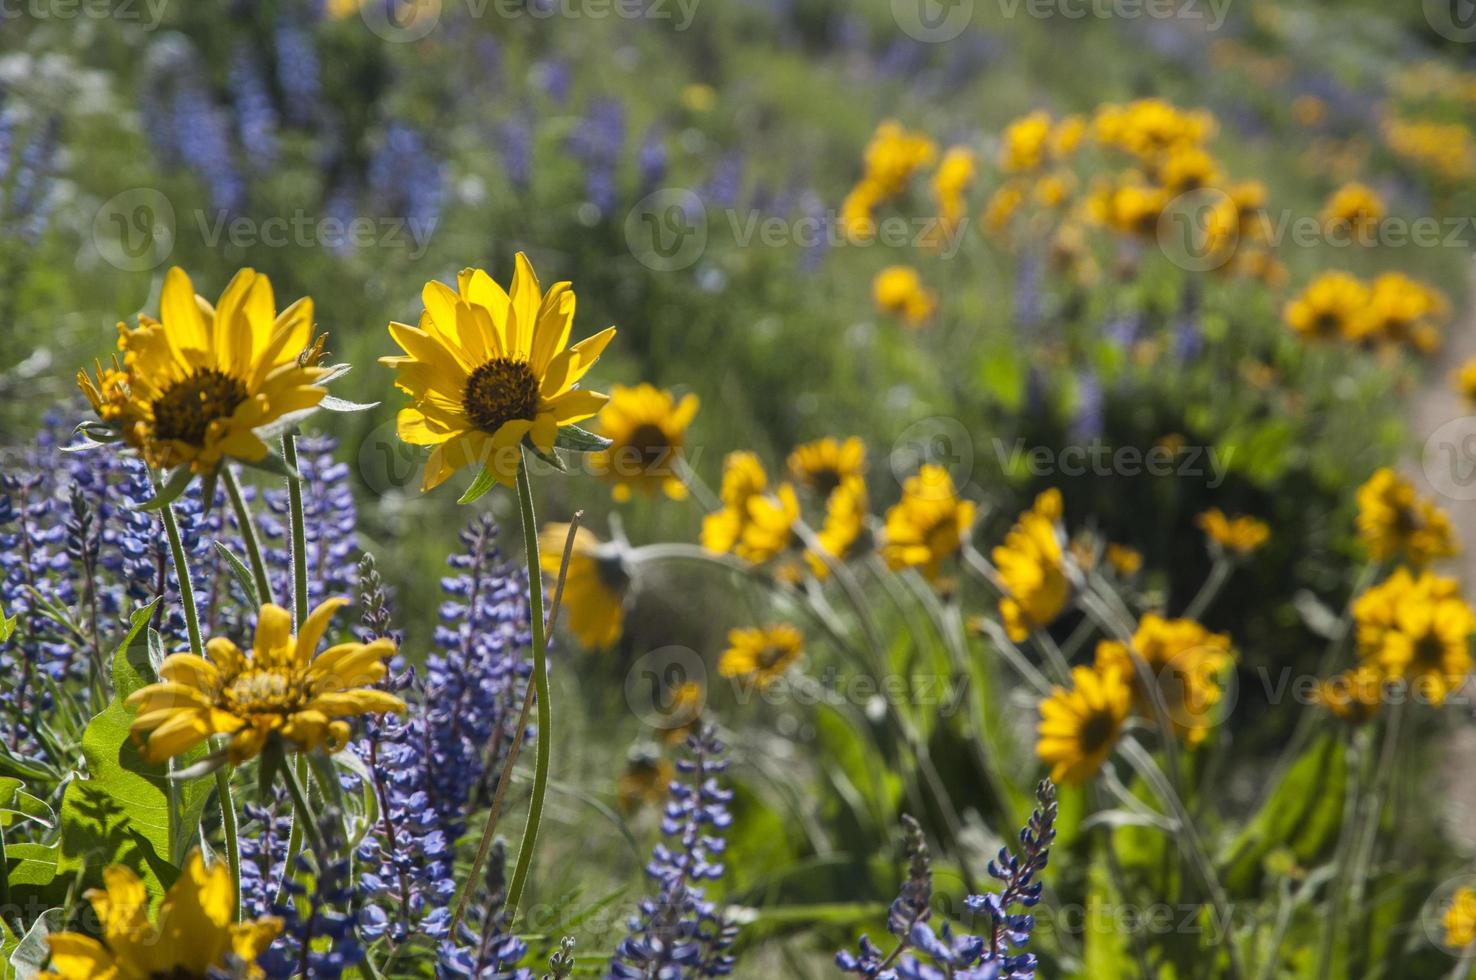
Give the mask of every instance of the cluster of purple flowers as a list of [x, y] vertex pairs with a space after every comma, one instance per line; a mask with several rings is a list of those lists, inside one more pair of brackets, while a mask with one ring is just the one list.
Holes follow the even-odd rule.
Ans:
[[682, 778], [672, 781], [661, 830], [670, 843], [658, 844], [645, 871], [658, 885], [657, 894], [642, 901], [630, 924], [631, 934], [618, 945], [607, 975], [612, 980], [657, 977], [669, 978], [726, 976], [732, 972], [733, 958], [728, 951], [738, 930], [722, 916], [713, 902], [706, 900], [703, 883], [720, 879], [726, 869], [719, 859], [727, 844], [722, 834], [732, 822], [727, 806], [733, 793], [721, 786], [717, 778], [727, 767], [723, 746], [709, 726], [688, 737], [688, 756], [677, 763]]
[[1019, 855], [1004, 846], [987, 870], [1004, 885], [998, 893], [970, 896], [964, 906], [980, 930], [975, 934], [955, 934], [947, 922], [936, 932], [930, 925], [932, 889], [930, 858], [922, 830], [914, 820], [904, 817], [910, 872], [888, 914], [887, 928], [899, 941], [889, 954], [865, 936], [861, 936], [858, 953], [843, 949], [835, 958], [843, 972], [877, 980], [939, 980], [946, 976], [961, 980], [1035, 980], [1036, 956], [1024, 951], [1034, 926], [1034, 915], [1027, 911], [1039, 903], [1043, 885], [1037, 878], [1047, 864], [1057, 810], [1054, 787], [1049, 781], [1041, 781], [1036, 790], [1037, 807], [1019, 837]]
[[626, 138], [626, 125], [624, 108], [618, 101], [611, 99], [597, 99], [590, 104], [582, 120], [568, 141], [569, 153], [583, 166], [587, 199], [604, 214], [612, 213], [618, 199], [617, 174]]
[[12, 238], [24, 245], [34, 244], [44, 230], [53, 204], [53, 177], [57, 164], [59, 144], [59, 118], [53, 114], [37, 118], [23, 114], [2, 89], [0, 89], [0, 220], [0, 239]]
[[356, 929], [357, 903], [340, 812], [332, 806], [325, 809], [317, 824], [319, 841], [311, 843], [297, 859], [298, 874], [286, 879], [282, 902], [273, 905], [273, 913], [283, 919], [283, 931], [258, 962], [269, 978], [308, 977], [335, 980], [363, 960], [364, 952]]

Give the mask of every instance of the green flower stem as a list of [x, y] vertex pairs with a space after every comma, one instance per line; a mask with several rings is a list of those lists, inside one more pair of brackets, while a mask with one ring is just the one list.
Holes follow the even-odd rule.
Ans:
[[[324, 844], [306, 793], [301, 776], [300, 767], [289, 761], [281, 766], [280, 770], [292, 801], [295, 817], [293, 830], [294, 836], [301, 836], [300, 828], [304, 829], [316, 850], [323, 851]], [[292, 875], [290, 864], [284, 873], [284, 880]], [[293, 852], [289, 858], [292, 863], [296, 862], [297, 853]]]
[[1357, 913], [1361, 908], [1375, 856], [1379, 825], [1394, 780], [1400, 766], [1400, 747], [1406, 724], [1408, 690], [1386, 712], [1384, 732], [1370, 793], [1364, 799], [1365, 809], [1360, 819], [1358, 835], [1355, 839], [1347, 897], [1348, 907]]
[[1196, 594], [1181, 614], [1182, 618], [1198, 620], [1214, 601], [1234, 571], [1235, 563], [1231, 558], [1222, 554], [1215, 558], [1209, 574]]
[[1357, 731], [1349, 741], [1352, 763], [1349, 767], [1350, 776], [1347, 783], [1340, 831], [1333, 858], [1334, 878], [1330, 887], [1329, 907], [1320, 932], [1317, 976], [1328, 976], [1332, 961], [1334, 943], [1341, 932], [1341, 924], [1346, 904], [1347, 883], [1350, 877], [1353, 850], [1359, 827], [1359, 817], [1364, 788], [1371, 777], [1371, 742], [1366, 731]]
[[[293, 607], [295, 626], [299, 629], [308, 616], [308, 578], [305, 515], [301, 478], [293, 477], [288, 480], [294, 584]], [[282, 440], [283, 458], [289, 469], [295, 473], [300, 473], [295, 433], [288, 433]]]
[[531, 485], [525, 462], [520, 462], [517, 474], [517, 487], [528, 569], [532, 634], [533, 680], [536, 694], [537, 736], [534, 778], [528, 815], [514, 873], [510, 882], [506, 904], [510, 921], [515, 921], [537, 842], [547, 790], [552, 738], [551, 706], [547, 667], [547, 658], [541, 569], [538, 550], [538, 537]]
[[237, 523], [243, 539], [260, 604], [275, 603], [272, 587], [266, 568], [255, 523], [243, 495], [237, 478], [233, 470], [228, 465], [222, 467], [224, 484], [237, 519]]
[[[171, 504], [164, 507], [161, 513], [178, 582], [191, 653], [203, 658], [205, 652], [200, 630], [197, 604], [177, 520]], [[237, 819], [228, 771], [223, 767], [216, 770], [215, 782], [220, 807], [227, 860], [234, 885], [237, 918], [239, 918], [241, 894], [240, 856]], [[168, 781], [170, 802], [170, 859], [183, 850], [177, 844], [178, 835], [186, 831], [181, 825], [178, 786], [172, 777]]]

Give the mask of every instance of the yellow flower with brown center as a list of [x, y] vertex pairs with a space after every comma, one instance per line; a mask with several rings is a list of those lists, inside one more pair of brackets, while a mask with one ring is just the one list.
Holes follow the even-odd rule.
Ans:
[[[602, 542], [595, 534], [582, 527], [577, 529], [564, 584], [563, 603], [569, 612], [569, 626], [580, 644], [590, 650], [608, 650], [620, 639], [625, 615], [625, 599], [630, 583], [630, 573], [626, 566], [621, 545]], [[545, 583], [553, 590], [561, 566], [569, 529], [569, 524], [552, 523], [545, 526], [539, 535], [539, 557]]]
[[1321, 216], [1323, 222], [1330, 232], [1342, 232], [1350, 236], [1353, 241], [1362, 244], [1372, 244], [1372, 235], [1385, 213], [1385, 206], [1379, 195], [1366, 185], [1358, 182], [1350, 182], [1337, 189], [1329, 198], [1324, 207]]
[[1447, 946], [1457, 950], [1464, 950], [1476, 942], [1476, 891], [1469, 887], [1459, 888], [1440, 919], [1444, 930], [1444, 939]]
[[[1136, 705], [1149, 717], [1155, 717], [1156, 703], [1161, 699], [1174, 732], [1190, 746], [1200, 745], [1216, 721], [1215, 715], [1222, 696], [1220, 674], [1235, 661], [1228, 635], [1213, 633], [1192, 619], [1170, 619], [1151, 613], [1143, 615], [1132, 637], [1131, 649], [1118, 641], [1101, 640], [1096, 648], [1095, 665], [1099, 672], [1115, 667], [1132, 686]], [[1145, 664], [1157, 688], [1157, 699], [1144, 688], [1132, 658], [1134, 654]]]
[[1213, 544], [1226, 551], [1243, 557], [1257, 551], [1269, 540], [1270, 532], [1269, 526], [1264, 522], [1246, 515], [1237, 515], [1231, 519], [1218, 507], [1204, 511], [1196, 517], [1195, 522]]
[[678, 463], [687, 431], [699, 407], [699, 398], [691, 392], [680, 397], [646, 383], [633, 387], [614, 386], [598, 418], [598, 431], [612, 442], [610, 446], [594, 455], [591, 464], [595, 471], [614, 483], [613, 496], [618, 501], [630, 500], [633, 488], [652, 496], [659, 487], [672, 500], [685, 500], [688, 491]]
[[720, 675], [726, 678], [739, 678], [752, 682], [761, 690], [766, 689], [781, 678], [800, 659], [804, 645], [803, 636], [798, 629], [787, 623], [761, 628], [733, 629], [728, 633], [728, 646], [721, 656], [718, 667]]
[[740, 540], [748, 520], [749, 500], [764, 493], [769, 482], [763, 465], [755, 453], [739, 451], [726, 455], [720, 493], [722, 508], [704, 516], [701, 533], [701, 544], [706, 549], [719, 554], [732, 552]]
[[1168, 191], [1161, 187], [1127, 182], [1115, 188], [1105, 202], [1106, 207], [1105, 224], [1119, 233], [1150, 239], [1157, 234], [1159, 221], [1165, 209], [1169, 205], [1171, 196]]
[[236, 274], [214, 305], [196, 293], [186, 272], [175, 266], [165, 276], [158, 319], [140, 315], [137, 329], [118, 324], [120, 356], [111, 368], [98, 367], [96, 379], [81, 371], [77, 381], [103, 423], [109, 426], [152, 467], [168, 470], [187, 465], [195, 474], [212, 474], [226, 457], [254, 464], [268, 456], [268, 446], [256, 430], [317, 407], [327, 393], [319, 384], [329, 371], [316, 365], [309, 351], [313, 321], [313, 301], [303, 297], [278, 314], [269, 278], [246, 268]]
[[1332, 271], [1324, 273], [1310, 283], [1303, 292], [1287, 303], [1283, 311], [1283, 319], [1298, 335], [1307, 340], [1359, 339], [1369, 299], [1368, 287], [1356, 277], [1346, 272]]
[[961, 499], [947, 470], [935, 464], [924, 464], [915, 475], [905, 480], [901, 499], [886, 514], [882, 554], [891, 570], [917, 568], [932, 583], [939, 579], [944, 563], [957, 554], [971, 532], [976, 515], [976, 505], [971, 501]]
[[[281, 919], [269, 917], [238, 923], [234, 920], [237, 901], [233, 879], [224, 860], [206, 866], [198, 850], [190, 853], [181, 874], [167, 892], [153, 921], [149, 915], [149, 895], [143, 882], [128, 868], [117, 864], [103, 871], [104, 888], [91, 890], [86, 895], [96, 916], [100, 939], [78, 932], [56, 932], [46, 937], [51, 954], [50, 969], [39, 974], [42, 980], [202, 980], [210, 976], [224, 975], [258, 978], [265, 975], [255, 962], [282, 930]], [[229, 955], [241, 972], [227, 972]]]
[[1083, 784], [1098, 772], [1120, 737], [1132, 703], [1132, 691], [1116, 666], [1101, 671], [1079, 666], [1072, 669], [1072, 689], [1055, 686], [1050, 695], [1041, 702], [1036, 751], [1039, 758], [1052, 767], [1050, 777], [1054, 782], [1075, 785]]
[[752, 564], [761, 564], [775, 558], [800, 543], [795, 528], [801, 517], [800, 503], [793, 484], [785, 483], [778, 486], [773, 494], [759, 494], [749, 497], [747, 504], [747, 516], [740, 536], [733, 550], [739, 557]]
[[1401, 568], [1384, 582], [1369, 589], [1352, 604], [1359, 650], [1363, 660], [1388, 676], [1405, 680], [1436, 707], [1442, 705], [1449, 693], [1461, 687], [1472, 668], [1470, 637], [1476, 629], [1476, 615], [1460, 596], [1459, 582], [1424, 571], [1416, 576]]
[[992, 555], [1005, 593], [999, 601], [999, 612], [1010, 639], [1021, 643], [1035, 630], [1049, 625], [1065, 606], [1070, 594], [1070, 586], [1065, 573], [1060, 535], [1058, 531], [1063, 505], [1059, 490], [1052, 488], [1040, 494], [1029, 511], [1022, 513], [1002, 544], [993, 549]]
[[843, 486], [848, 486], [854, 494], [858, 490], [864, 495], [864, 475], [866, 463], [864, 442], [858, 437], [852, 436], [843, 440], [827, 437], [798, 446], [788, 455], [787, 466], [792, 476], [799, 483], [811, 489], [823, 499], [827, 499], [832, 492]]
[[568, 282], [555, 283], [545, 294], [526, 255], [518, 253], [510, 289], [505, 291], [483, 270], [465, 269], [458, 275], [457, 290], [432, 280], [421, 291], [425, 308], [417, 327], [395, 322], [388, 329], [406, 355], [380, 358], [382, 363], [398, 370], [397, 386], [412, 397], [412, 404], [398, 413], [399, 437], [410, 444], [433, 447], [424, 472], [423, 490], [433, 489], [463, 467], [479, 463], [503, 484], [514, 484], [525, 440], [543, 454], [552, 453], [561, 427], [595, 416], [608, 400], [604, 394], [580, 389], [578, 385], [616, 333], [613, 326], [569, 347], [576, 298]]
[[1459, 545], [1449, 516], [1433, 502], [1418, 495], [1411, 483], [1386, 467], [1378, 470], [1358, 490], [1356, 496], [1358, 511], [1356, 521], [1359, 539], [1374, 561], [1386, 561], [1402, 555], [1405, 561], [1419, 569], [1434, 560], [1459, 554]]
[[1377, 276], [1370, 285], [1368, 307], [1362, 321], [1358, 339], [1385, 343], [1406, 345], [1420, 353], [1429, 354], [1439, 349], [1441, 341], [1439, 322], [1446, 314], [1450, 305], [1441, 292], [1424, 283], [1397, 272]]
[[1216, 160], [1204, 149], [1195, 145], [1182, 145], [1172, 149], [1157, 168], [1155, 175], [1159, 184], [1172, 196], [1216, 185], [1221, 181], [1223, 175]]
[[1454, 372], [1451, 380], [1454, 388], [1465, 400], [1468, 405], [1476, 406], [1476, 358], [1471, 358], [1462, 363], [1460, 367]]
[[905, 325], [915, 329], [925, 325], [932, 316], [937, 304], [936, 294], [925, 288], [917, 270], [909, 266], [893, 265], [879, 271], [873, 281], [873, 299], [876, 306], [881, 312], [901, 317]]
[[1319, 683], [1313, 695], [1314, 701], [1342, 720], [1354, 725], [1360, 725], [1372, 720], [1381, 706], [1386, 678], [1382, 671], [1370, 664], [1361, 664]]
[[245, 654], [231, 640], [219, 637], [209, 640], [206, 659], [187, 652], [168, 656], [159, 669], [161, 680], [130, 695], [127, 704], [138, 711], [130, 732], [142, 742], [142, 755], [152, 763], [183, 754], [216, 734], [230, 736], [225, 758], [234, 766], [256, 757], [271, 738], [289, 751], [312, 751], [325, 745], [333, 752], [345, 746], [350, 734], [349, 718], [371, 713], [402, 712], [407, 707], [400, 698], [372, 687], [388, 672], [384, 661], [395, 653], [395, 644], [387, 639], [333, 645], [319, 655], [316, 651], [335, 612], [348, 603], [346, 599], [331, 599], [315, 607], [294, 637], [290, 612], [270, 603], [259, 610], [253, 649]]

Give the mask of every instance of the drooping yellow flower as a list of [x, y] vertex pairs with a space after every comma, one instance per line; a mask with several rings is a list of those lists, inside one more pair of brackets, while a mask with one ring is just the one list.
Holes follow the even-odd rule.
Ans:
[[395, 644], [389, 639], [338, 644], [316, 654], [334, 613], [348, 603], [346, 599], [329, 599], [314, 609], [294, 637], [290, 612], [270, 603], [260, 608], [252, 652], [244, 653], [229, 639], [216, 637], [207, 644], [208, 659], [182, 652], [167, 657], [159, 669], [161, 681], [136, 691], [126, 702], [139, 713], [130, 727], [147, 761], [158, 762], [185, 753], [214, 735], [230, 735], [226, 758], [236, 766], [258, 755], [269, 739], [276, 739], [288, 751], [312, 751], [325, 744], [332, 752], [344, 747], [350, 734], [349, 718], [371, 713], [402, 712], [406, 706], [400, 698], [371, 686], [386, 676], [385, 660], [395, 653]]
[[1360, 655], [1388, 677], [1404, 679], [1435, 707], [1443, 704], [1449, 693], [1461, 687], [1472, 668], [1470, 637], [1476, 630], [1476, 615], [1461, 597], [1458, 581], [1423, 571], [1416, 576], [1401, 567], [1384, 582], [1369, 589], [1353, 603], [1353, 614]]
[[767, 475], [757, 455], [751, 452], [740, 451], [728, 454], [725, 458], [720, 496], [723, 507], [704, 516], [701, 533], [701, 542], [704, 548], [715, 553], [728, 553], [734, 550], [742, 536], [743, 530], [748, 521], [748, 505], [750, 500], [764, 492], [768, 485]]
[[1038, 496], [1031, 509], [1021, 514], [1001, 545], [996, 547], [992, 553], [1005, 594], [999, 601], [999, 612], [1010, 639], [1021, 643], [1035, 630], [1049, 625], [1065, 606], [1070, 594], [1070, 587], [1065, 572], [1058, 525], [1062, 515], [1062, 498], [1059, 490], [1051, 488]]
[[816, 534], [818, 546], [823, 555], [812, 549], [806, 549], [805, 557], [815, 578], [824, 580], [830, 572], [825, 556], [841, 561], [848, 559], [866, 531], [867, 499], [864, 484], [857, 481], [839, 484], [826, 498], [825, 519]]
[[1269, 540], [1270, 530], [1266, 523], [1250, 516], [1240, 515], [1230, 518], [1217, 506], [1197, 515], [1195, 522], [1204, 532], [1208, 539], [1224, 550], [1242, 556], [1248, 555], [1259, 549]]
[[1411, 483], [1386, 467], [1378, 470], [1358, 490], [1356, 496], [1358, 511], [1356, 521], [1359, 539], [1374, 561], [1385, 561], [1401, 555], [1410, 564], [1418, 568], [1438, 559], [1459, 554], [1459, 545], [1448, 515], [1433, 502], [1418, 495]]
[[803, 636], [798, 629], [786, 623], [763, 628], [733, 629], [728, 633], [728, 646], [719, 660], [719, 673], [726, 678], [741, 678], [753, 683], [761, 690], [766, 689], [782, 677], [800, 657], [803, 651]]
[[[126, 866], [112, 866], [103, 871], [104, 888], [91, 890], [86, 895], [96, 915], [101, 941], [83, 933], [59, 932], [46, 937], [51, 953], [50, 969], [40, 974], [42, 980], [154, 980], [160, 978], [203, 980], [208, 976], [225, 975], [259, 978], [265, 975], [255, 962], [282, 930], [282, 921], [272, 916], [238, 924], [235, 920], [237, 897], [230, 871], [223, 860], [207, 867], [197, 849], [190, 854], [180, 877], [168, 890], [153, 922], [149, 915], [149, 897], [143, 882]], [[228, 954], [234, 957], [243, 973], [226, 973]]]
[[1055, 782], [1078, 786], [1094, 776], [1108, 757], [1120, 736], [1132, 705], [1132, 691], [1117, 667], [1100, 670], [1079, 666], [1072, 670], [1072, 686], [1070, 691], [1058, 685], [1040, 704], [1041, 719], [1038, 728], [1037, 756], [1051, 767], [1050, 778]]
[[1476, 942], [1476, 891], [1469, 887], [1461, 887], [1456, 893], [1441, 918], [1446, 946], [1462, 951]]
[[1468, 405], [1476, 406], [1476, 358], [1472, 358], [1465, 361], [1454, 373], [1452, 377], [1452, 384], [1455, 389], [1466, 401]]
[[1341, 232], [1350, 236], [1353, 241], [1362, 244], [1372, 244], [1372, 235], [1385, 213], [1385, 206], [1379, 195], [1366, 185], [1358, 182], [1351, 182], [1340, 187], [1330, 196], [1323, 209], [1321, 219], [1330, 232]]
[[120, 357], [111, 369], [99, 366], [96, 379], [80, 371], [77, 381], [101, 420], [116, 429], [121, 438], [153, 467], [167, 469], [188, 465], [195, 474], [212, 474], [225, 458], [257, 463], [268, 455], [268, 446], [255, 430], [317, 406], [327, 393], [318, 383], [328, 372], [308, 353], [313, 323], [313, 302], [304, 296], [278, 314], [270, 280], [248, 268], [238, 271], [214, 306], [196, 293], [186, 272], [175, 266], [166, 275], [161, 295], [159, 320], [141, 314], [137, 329], [118, 324]]
[[883, 313], [900, 316], [908, 327], [916, 329], [924, 325], [931, 319], [937, 303], [936, 295], [925, 287], [917, 270], [909, 266], [895, 265], [883, 268], [873, 279], [873, 297], [876, 307]]
[[575, 310], [575, 297], [568, 282], [555, 283], [545, 294], [526, 256], [519, 252], [510, 290], [505, 291], [483, 270], [465, 269], [458, 276], [457, 290], [432, 280], [421, 291], [425, 308], [417, 327], [395, 322], [388, 329], [406, 355], [381, 358], [381, 363], [399, 370], [396, 386], [411, 396], [413, 403], [398, 414], [399, 437], [410, 444], [434, 447], [424, 471], [423, 490], [431, 490], [463, 467], [480, 463], [504, 484], [513, 485], [521, 460], [520, 445], [526, 440], [543, 453], [552, 453], [559, 428], [595, 416], [608, 397], [577, 386], [615, 334], [614, 326], [567, 348]]
[[1011, 121], [1002, 132], [999, 165], [1001, 170], [1009, 174], [1030, 173], [1039, 169], [1045, 161], [1052, 130], [1052, 120], [1048, 113], [1038, 110]]
[[678, 464], [687, 431], [699, 407], [699, 398], [690, 392], [679, 399], [669, 392], [646, 383], [634, 387], [614, 386], [598, 418], [598, 431], [613, 442], [610, 446], [592, 456], [591, 465], [595, 471], [614, 483], [612, 494], [617, 501], [629, 501], [633, 489], [639, 489], [649, 496], [661, 488], [670, 499], [681, 500], [687, 497], [687, 487]]
[[[1144, 615], [1132, 637], [1131, 649], [1118, 641], [1101, 640], [1096, 648], [1095, 665], [1098, 672], [1116, 668], [1133, 688], [1135, 703], [1147, 715], [1153, 718], [1157, 699], [1161, 699], [1174, 732], [1190, 746], [1199, 745], [1216, 722], [1215, 711], [1221, 700], [1220, 674], [1235, 660], [1228, 635], [1212, 633], [1193, 619], [1170, 619], [1151, 613]], [[1132, 659], [1134, 654], [1144, 662], [1158, 690], [1156, 700], [1144, 686]]]
[[945, 562], [958, 553], [971, 531], [976, 515], [974, 502], [960, 498], [947, 470], [935, 464], [924, 464], [916, 475], [905, 480], [901, 499], [886, 515], [882, 555], [891, 569], [917, 568], [931, 583], [938, 580]]
[[827, 437], [797, 446], [789, 455], [787, 465], [791, 474], [798, 483], [811, 489], [823, 499], [842, 486], [849, 486], [853, 493], [859, 489], [864, 495], [864, 475], [866, 466], [865, 447], [860, 437], [852, 436], [843, 440]]
[[[579, 643], [589, 650], [606, 650], [619, 640], [624, 623], [626, 593], [631, 582], [620, 545], [603, 543], [595, 534], [582, 527], [577, 529], [566, 575], [562, 602], [569, 612], [569, 626]], [[544, 526], [539, 537], [539, 556], [545, 582], [552, 590], [561, 566], [569, 528], [567, 524], [554, 523]]]
[[1381, 706], [1386, 678], [1383, 672], [1374, 666], [1367, 664], [1361, 664], [1318, 684], [1313, 696], [1315, 702], [1324, 707], [1337, 717], [1353, 725], [1360, 725], [1372, 720]]
[[1354, 275], [1340, 271], [1325, 272], [1314, 280], [1296, 297], [1286, 304], [1283, 313], [1284, 321], [1302, 338], [1309, 340], [1358, 339], [1361, 333], [1369, 297], [1368, 287]]

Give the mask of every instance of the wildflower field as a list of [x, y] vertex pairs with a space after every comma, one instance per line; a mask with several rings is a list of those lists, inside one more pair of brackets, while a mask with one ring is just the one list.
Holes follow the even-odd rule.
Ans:
[[1457, 0], [0, 0], [0, 980], [317, 977], [1414, 980], [1476, 977], [1476, 311], [1476, 28]]

